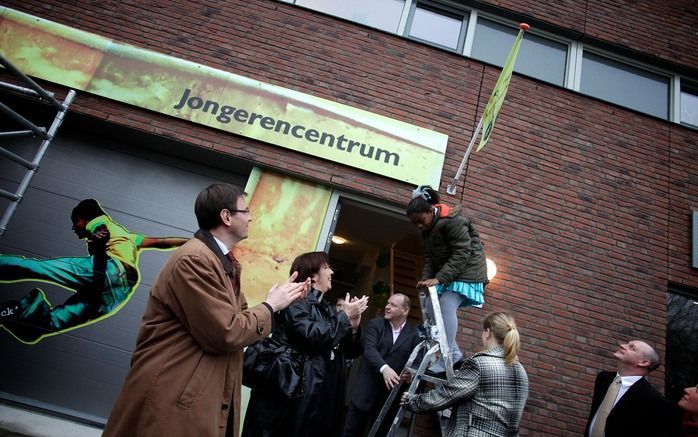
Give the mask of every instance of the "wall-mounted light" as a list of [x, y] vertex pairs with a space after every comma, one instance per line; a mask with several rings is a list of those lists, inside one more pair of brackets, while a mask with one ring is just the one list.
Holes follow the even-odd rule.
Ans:
[[486, 258], [487, 273], [487, 277], [490, 281], [496, 276], [497, 270], [496, 264], [490, 258]]
[[331, 239], [331, 241], [335, 244], [341, 245], [346, 243], [347, 241], [345, 238], [334, 235], [333, 235]]

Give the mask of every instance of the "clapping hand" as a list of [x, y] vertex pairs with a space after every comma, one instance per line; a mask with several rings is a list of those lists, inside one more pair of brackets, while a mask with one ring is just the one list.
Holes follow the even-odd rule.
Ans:
[[310, 278], [306, 279], [305, 281], [296, 283], [295, 280], [298, 275], [298, 272], [294, 272], [288, 279], [286, 283], [280, 285], [276, 284], [269, 290], [265, 300], [265, 302], [271, 306], [274, 312], [282, 310], [298, 300], [305, 298], [310, 288]]
[[368, 303], [368, 296], [363, 296], [360, 298], [354, 297], [350, 297], [350, 293], [346, 293], [345, 301], [342, 304], [342, 309], [347, 315], [355, 333], [360, 323], [361, 318], [361, 314], [367, 309]]

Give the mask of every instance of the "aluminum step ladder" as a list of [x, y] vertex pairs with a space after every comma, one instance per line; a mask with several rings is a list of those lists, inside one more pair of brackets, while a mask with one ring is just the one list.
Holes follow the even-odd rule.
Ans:
[[74, 90], [69, 90], [63, 102], [56, 100], [53, 93], [48, 92], [23, 73], [4, 57], [0, 54], [0, 63], [9, 72], [21, 79], [29, 88], [18, 86], [10, 83], [0, 82], [0, 88], [35, 97], [52, 105], [58, 111], [49, 129], [37, 126], [4, 104], [0, 101], [0, 111], [20, 125], [26, 130], [0, 132], [0, 138], [25, 137], [40, 138], [42, 142], [33, 158], [28, 160], [0, 146], [0, 155], [11, 160], [27, 169], [15, 192], [0, 189], [0, 196], [11, 200], [0, 221], [0, 239], [3, 236], [9, 222], [22, 199], [47, 150], [56, 134], [76, 94]]
[[[370, 430], [368, 437], [375, 437], [380, 428], [383, 421], [392, 419], [386, 416], [394, 402], [400, 402], [396, 398], [404, 393], [415, 394], [422, 382], [430, 382], [434, 384], [442, 384], [451, 380], [454, 376], [452, 359], [449, 346], [446, 338], [443, 320], [435, 286], [419, 289], [419, 298], [422, 311], [423, 323], [420, 329], [420, 335], [424, 338], [413, 350], [402, 373], [409, 372], [411, 376], [411, 381], [407, 390], [402, 392], [403, 382], [397, 384], [390, 392], [380, 412]], [[438, 352], [445, 361], [446, 379], [439, 378], [426, 373], [428, 367], [437, 357]], [[406, 410], [404, 406], [400, 406], [387, 433], [387, 437], [395, 436], [402, 424]], [[450, 408], [437, 413], [442, 436], [444, 434], [446, 422], [450, 416]], [[410, 435], [415, 417], [413, 413], [406, 435]], [[427, 301], [431, 302], [432, 314], [428, 310]]]

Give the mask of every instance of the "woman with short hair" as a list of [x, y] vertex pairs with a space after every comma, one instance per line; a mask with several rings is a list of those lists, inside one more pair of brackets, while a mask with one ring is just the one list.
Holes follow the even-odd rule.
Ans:
[[347, 297], [338, 311], [324, 299], [325, 293], [331, 289], [333, 272], [327, 254], [323, 252], [310, 252], [297, 257], [292, 264], [291, 271], [298, 272], [296, 283], [311, 278], [311, 289], [306, 298], [275, 314], [272, 336], [274, 341], [288, 346], [306, 356], [304, 367], [304, 394], [296, 399], [289, 399], [278, 393], [270, 391], [252, 390], [241, 437], [322, 437], [338, 435], [341, 429], [341, 414], [344, 407], [345, 377], [345, 358], [353, 358], [361, 354], [359, 326], [362, 312], [367, 308], [368, 298]]

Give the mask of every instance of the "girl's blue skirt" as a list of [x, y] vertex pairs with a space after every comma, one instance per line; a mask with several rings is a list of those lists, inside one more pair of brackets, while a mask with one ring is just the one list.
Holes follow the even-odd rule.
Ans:
[[476, 307], [481, 308], [485, 301], [484, 298], [484, 283], [480, 282], [471, 283], [467, 282], [454, 281], [448, 284], [440, 284], [436, 286], [436, 290], [439, 295], [446, 291], [451, 291], [463, 296], [464, 298], [459, 307]]

